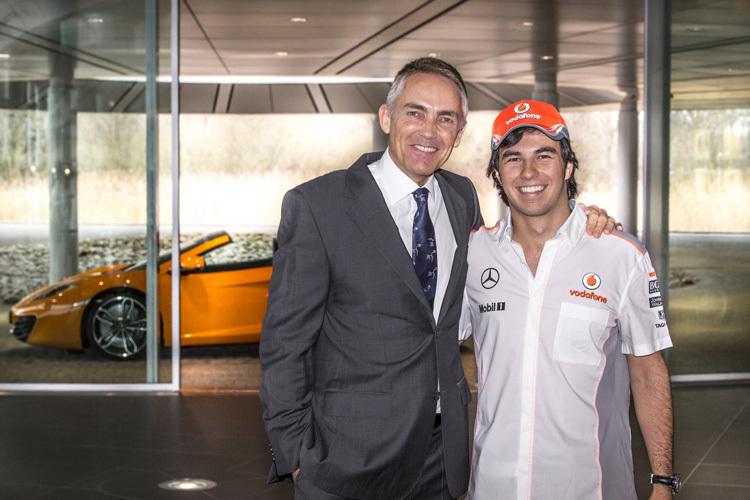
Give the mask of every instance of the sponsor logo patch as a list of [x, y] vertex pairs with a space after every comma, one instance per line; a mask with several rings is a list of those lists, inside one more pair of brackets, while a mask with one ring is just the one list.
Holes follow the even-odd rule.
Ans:
[[659, 293], [660, 291], [659, 284], [657, 280], [653, 280], [649, 281], [649, 295], [652, 294]]
[[649, 298], [650, 308], [662, 307], [662, 298], [659, 296], [655, 297], [651, 297]]
[[659, 320], [665, 321], [664, 320], [666, 319], [665, 315], [665, 311], [662, 309], [658, 311], [657, 310]]
[[518, 114], [524, 113], [528, 111], [530, 109], [530, 105], [525, 102], [521, 102], [523, 103], [519, 103], [514, 109], [514, 112]]
[[479, 313], [495, 312], [500, 311], [505, 311], [505, 302], [495, 302], [493, 303], [481, 304], [477, 307], [479, 307]]
[[514, 122], [518, 120], [528, 118], [532, 118], [537, 120], [541, 120], [541, 115], [530, 113], [522, 113], [524, 114], [519, 114], [516, 116], [506, 121], [506, 125], [509, 125]]
[[573, 296], [589, 299], [601, 302], [607, 304], [607, 298], [596, 294], [592, 292], [570, 290], [570, 295]]
[[657, 328], [662, 328], [666, 326], [666, 323], [664, 322], [660, 322], [662, 323], [656, 323], [655, 326]]
[[585, 288], [589, 290], [594, 290], [598, 288], [601, 284], [601, 279], [597, 274], [593, 273], [588, 273], [583, 276], [582, 283]]
[[482, 286], [486, 289], [490, 289], [497, 285], [499, 281], [499, 272], [494, 268], [488, 268], [483, 271], [480, 279]]

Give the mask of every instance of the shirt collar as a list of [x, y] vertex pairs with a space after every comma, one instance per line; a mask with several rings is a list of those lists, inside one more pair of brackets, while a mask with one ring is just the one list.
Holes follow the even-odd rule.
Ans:
[[556, 233], [556, 237], [562, 237], [568, 239], [573, 247], [579, 242], [585, 231], [585, 227], [587, 223], [587, 218], [584, 212], [574, 199], [570, 199], [569, 202], [571, 213], [565, 222]]
[[[569, 202], [571, 213], [563, 225], [558, 230], [553, 238], [565, 238], [569, 240], [574, 247], [583, 235], [587, 221], [587, 217], [575, 200], [570, 199]], [[498, 244], [504, 240], [511, 241], [513, 237], [512, 219], [510, 211], [508, 211], [506, 224], [503, 227], [499, 235]]]
[[[398, 203], [407, 197], [411, 198], [413, 192], [420, 187], [402, 171], [398, 167], [391, 159], [388, 148], [377, 162], [375, 166], [376, 174], [387, 205], [392, 206]], [[431, 200], [438, 196], [437, 190], [438, 186], [433, 174], [424, 185], [429, 190]]]

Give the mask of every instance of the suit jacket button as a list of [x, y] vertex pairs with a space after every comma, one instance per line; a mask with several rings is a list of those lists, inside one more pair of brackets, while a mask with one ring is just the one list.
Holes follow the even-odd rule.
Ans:
[[437, 338], [438, 337], [439, 338], [441, 334], [441, 330], [438, 329], [435, 334]]
[[434, 400], [436, 400], [436, 401], [440, 399], [440, 391], [438, 391], [434, 393]]

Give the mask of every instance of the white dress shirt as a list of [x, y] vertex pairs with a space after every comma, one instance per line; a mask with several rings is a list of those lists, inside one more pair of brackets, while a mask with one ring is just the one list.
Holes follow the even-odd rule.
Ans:
[[546, 242], [535, 275], [529, 271], [521, 245], [514, 240], [511, 219], [489, 229], [483, 227], [470, 235], [468, 269], [459, 339], [473, 334], [479, 385], [469, 500], [496, 498], [520, 500], [635, 500], [629, 421], [630, 385], [626, 354], [644, 356], [671, 346], [656, 275], [647, 253], [633, 236], [615, 231], [598, 239], [585, 235], [586, 217], [581, 208], [571, 201], [572, 213], [554, 237]]
[[[417, 204], [413, 197], [413, 192], [420, 187], [397, 167], [386, 150], [380, 160], [368, 166], [383, 195], [391, 215], [397, 226], [407, 252], [411, 256], [414, 215], [417, 209]], [[429, 190], [428, 205], [429, 215], [434, 227], [437, 243], [438, 264], [437, 281], [433, 310], [434, 317], [437, 322], [450, 276], [454, 254], [457, 246], [452, 228], [439, 185], [435, 177], [431, 176], [424, 186]]]

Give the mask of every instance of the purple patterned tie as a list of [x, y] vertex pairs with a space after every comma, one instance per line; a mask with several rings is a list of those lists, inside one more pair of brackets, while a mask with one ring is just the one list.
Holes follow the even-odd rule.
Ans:
[[437, 248], [434, 228], [429, 215], [428, 204], [429, 189], [422, 187], [412, 193], [417, 204], [417, 209], [414, 218], [412, 245], [412, 258], [416, 271], [428, 300], [433, 307], [437, 281]]

